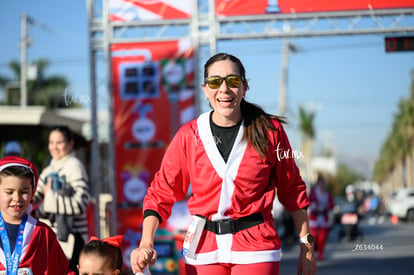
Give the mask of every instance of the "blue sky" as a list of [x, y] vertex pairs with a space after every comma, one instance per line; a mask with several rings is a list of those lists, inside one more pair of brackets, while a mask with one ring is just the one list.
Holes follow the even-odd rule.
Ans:
[[[396, 53], [384, 53], [384, 35], [371, 35], [369, 36], [350, 36], [290, 39], [291, 43], [298, 47], [301, 51], [290, 55], [288, 79], [288, 115], [289, 123], [286, 127], [293, 147], [300, 150], [300, 135], [298, 129], [298, 109], [300, 105], [309, 106], [313, 104], [316, 108], [315, 126], [317, 138], [315, 153], [319, 154], [323, 141], [333, 145], [341, 161], [358, 164], [362, 171], [370, 168], [377, 157], [381, 146], [391, 128], [393, 118], [397, 111], [398, 102], [409, 95], [411, 81], [410, 72], [414, 67], [414, 52]], [[251, 88], [246, 98], [262, 105], [268, 112], [277, 113], [279, 78], [281, 58], [281, 40], [267, 40], [266, 41], [248, 42], [236, 48], [229, 42], [219, 44], [218, 51], [231, 50], [243, 59], [246, 66]]]
[[[397, 111], [398, 102], [409, 95], [411, 81], [410, 72], [414, 67], [414, 52], [394, 53], [384, 53], [384, 35], [359, 35], [316, 38], [299, 38], [290, 40], [300, 51], [290, 55], [288, 82], [288, 117], [289, 123], [286, 127], [293, 149], [300, 149], [300, 138], [297, 119], [299, 105], [317, 105], [315, 125], [317, 137], [315, 153], [319, 154], [322, 141], [328, 141], [333, 144], [339, 156], [343, 160], [372, 164], [377, 157], [381, 146], [391, 128], [393, 117]], [[8, 64], [11, 59], [20, 60], [19, 42], [20, 38], [20, 16], [24, 11], [37, 22], [28, 29], [33, 41], [28, 51], [29, 62], [41, 58], [47, 58], [52, 62], [46, 74], [64, 75], [70, 82], [70, 91], [75, 94], [84, 95], [89, 93], [88, 49], [86, 7], [85, 0], [61, 1], [44, 0], [40, 1], [0, 1], [0, 33], [1, 37], [0, 50], [0, 74], [11, 76]], [[217, 51], [225, 51], [237, 55], [244, 62], [250, 83], [247, 99], [260, 105], [268, 112], [277, 113], [281, 50], [281, 39], [270, 39], [257, 41], [227, 41], [218, 43]], [[98, 76], [100, 91], [105, 85], [105, 76]], [[102, 109], [107, 99], [106, 94], [100, 94]]]
[[63, 75], [70, 81], [70, 89], [82, 93], [89, 93], [88, 47], [86, 7], [85, 0], [61, 1], [54, 1], [48, 0], [38, 1], [20, 0], [18, 1], [1, 1], [0, 6], [0, 16], [1, 20], [0, 29], [1, 40], [0, 47], [0, 74], [11, 76], [8, 64], [12, 59], [20, 61], [20, 53], [19, 44], [21, 33], [21, 16], [24, 12], [36, 22], [29, 27], [29, 35], [33, 41], [32, 45], [28, 49], [28, 59], [29, 63], [40, 58], [47, 58], [51, 63], [49, 69], [45, 72], [49, 75]]

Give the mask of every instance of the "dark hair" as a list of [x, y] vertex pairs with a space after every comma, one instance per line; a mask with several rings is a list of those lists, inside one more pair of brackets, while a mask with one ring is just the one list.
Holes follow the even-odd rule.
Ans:
[[74, 137], [73, 133], [70, 128], [64, 125], [56, 125], [51, 128], [50, 132], [54, 131], [58, 131], [62, 133], [68, 143], [69, 142], [74, 141]]
[[322, 173], [320, 172], [318, 172], [317, 177], [316, 183], [325, 183], [325, 179]]
[[106, 259], [106, 266], [109, 266], [110, 269], [113, 270], [119, 269], [121, 272], [123, 265], [122, 252], [120, 248], [109, 244], [101, 240], [92, 240], [87, 243], [82, 249], [80, 253], [80, 256], [84, 255], [93, 254]]
[[[0, 171], [0, 176], [13, 176], [20, 178], [25, 179], [27, 178], [31, 180], [32, 186], [35, 186], [34, 177], [33, 173], [32, 172], [29, 168], [23, 166], [15, 165], [13, 166], [11, 166], [7, 167]], [[0, 184], [1, 182], [1, 177], [0, 178]]]
[[248, 89], [248, 84], [246, 78], [246, 74], [244, 66], [238, 58], [232, 55], [225, 53], [219, 53], [209, 58], [210, 59], [205, 63], [204, 68], [204, 78], [205, 80], [208, 76], [208, 70], [210, 66], [216, 62], [225, 60], [229, 60], [236, 64], [239, 70], [239, 74], [241, 78], [243, 84], [245, 85], [246, 89]]
[[[243, 98], [240, 106], [245, 128], [243, 138], [254, 147], [257, 152], [263, 157], [265, 156], [268, 144], [268, 130], [276, 130], [271, 120], [276, 120], [282, 123], [286, 123], [285, 118], [266, 113], [261, 107], [247, 101]], [[230, 54], [224, 53], [218, 53], [210, 58], [204, 65], [204, 78], [208, 78], [208, 70], [211, 65], [218, 61], [229, 60], [236, 64], [243, 84], [247, 90], [249, 88], [246, 78], [246, 71], [241, 61], [236, 57]]]

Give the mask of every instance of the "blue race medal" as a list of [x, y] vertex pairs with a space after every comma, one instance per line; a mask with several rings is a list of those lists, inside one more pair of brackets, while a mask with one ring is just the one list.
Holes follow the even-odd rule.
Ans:
[[4, 251], [6, 260], [6, 267], [7, 275], [17, 275], [20, 258], [22, 249], [23, 241], [23, 236], [24, 230], [28, 215], [26, 214], [23, 215], [18, 231], [17, 237], [13, 254], [11, 253], [10, 244], [7, 232], [4, 221], [0, 212], [0, 235], [3, 246]]

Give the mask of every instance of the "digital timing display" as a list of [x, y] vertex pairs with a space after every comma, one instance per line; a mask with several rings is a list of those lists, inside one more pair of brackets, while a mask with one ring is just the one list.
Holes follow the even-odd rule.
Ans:
[[410, 51], [414, 51], [414, 36], [400, 36], [398, 37], [386, 37], [385, 40], [385, 44], [386, 52], [393, 52]]

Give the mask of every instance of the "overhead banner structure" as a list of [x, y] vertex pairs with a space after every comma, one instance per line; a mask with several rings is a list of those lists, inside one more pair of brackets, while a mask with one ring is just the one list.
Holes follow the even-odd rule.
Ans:
[[[401, 8], [410, 8], [414, 7], [414, 0], [355, 0], [343, 1], [321, 0], [215, 0], [215, 15], [221, 16], [259, 15], [277, 13], [296, 13], [319, 12], [330, 12], [339, 11], [362, 10], [388, 9]], [[178, 1], [172, 0], [109, 0], [109, 20], [113, 22], [120, 22], [173, 19], [187, 19], [192, 17], [194, 4], [192, 0], [182, 0]]]
[[178, 19], [191, 18], [193, 7], [193, 0], [182, 0], [178, 1], [172, 0], [109, 0], [109, 18], [111, 22], [121, 21], [125, 22], [134, 21], [159, 20], [168, 19]]
[[126, 235], [126, 242], [130, 241], [131, 248], [138, 247], [135, 238], [140, 233], [139, 223], [142, 219], [142, 202], [150, 183], [159, 167], [166, 148], [172, 137], [181, 125], [195, 118], [194, 69], [194, 51], [190, 39], [183, 39], [175, 41], [115, 44], [111, 46], [114, 113], [114, 134], [117, 190], [118, 220], [118, 233]]
[[318, 12], [330, 12], [339, 11], [360, 10], [383, 9], [401, 8], [414, 7], [414, 1], [410, 0], [353, 0], [343, 1], [321, 0], [215, 0], [215, 11], [217, 15], [222, 16], [257, 15], [275, 13], [295, 13]]

